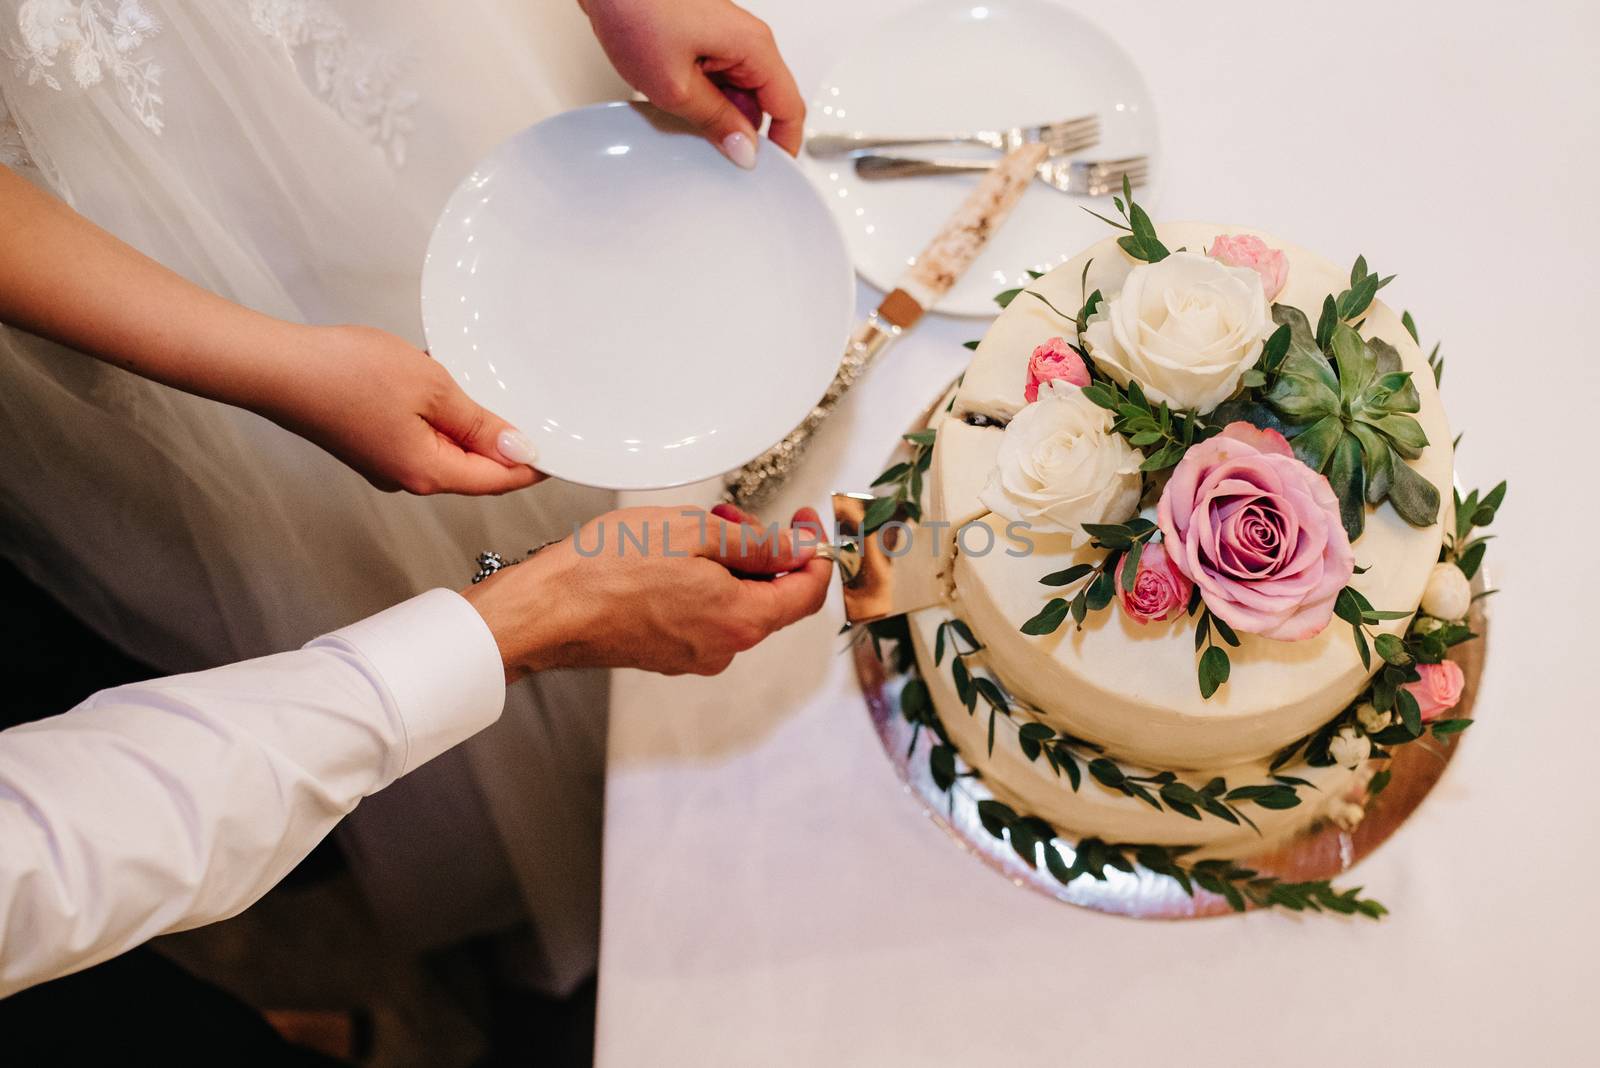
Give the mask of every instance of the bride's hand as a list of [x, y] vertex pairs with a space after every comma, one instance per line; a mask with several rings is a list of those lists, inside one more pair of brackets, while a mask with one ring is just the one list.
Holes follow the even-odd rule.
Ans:
[[745, 169], [755, 166], [758, 125], [763, 111], [772, 117], [769, 138], [792, 155], [799, 152], [806, 106], [766, 24], [728, 0], [579, 0], [604, 50], [619, 74], [653, 103], [695, 125], [731, 160]]
[[321, 446], [381, 488], [427, 493], [493, 494], [518, 489], [538, 480], [531, 443], [502, 420], [471, 401], [427, 354], [394, 335], [364, 327], [310, 327], [261, 314], [202, 289], [114, 238], [7, 168], [0, 170], [0, 322], [26, 329], [153, 380], [204, 397], [255, 411]]
[[403, 339], [378, 329], [350, 326], [308, 328], [310, 345], [296, 362], [305, 372], [281, 376], [252, 398], [249, 406], [331, 453], [380, 489], [415, 493], [499, 494], [529, 486], [545, 476], [530, 466], [535, 459], [533, 446], [521, 432], [470, 399], [436, 361]]
[[607, 513], [523, 563], [505, 569], [464, 593], [488, 624], [501, 650], [509, 681], [531, 671], [557, 667], [631, 667], [668, 674], [718, 674], [737, 653], [755, 645], [769, 634], [818, 610], [825, 598], [831, 564], [815, 552], [823, 527], [812, 509], [797, 511], [788, 529], [764, 528], [752, 518], [719, 506], [715, 515], [691, 508], [638, 508]]

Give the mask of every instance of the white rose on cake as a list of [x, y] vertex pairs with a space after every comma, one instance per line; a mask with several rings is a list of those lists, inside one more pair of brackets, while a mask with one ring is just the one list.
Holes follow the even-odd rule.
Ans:
[[1241, 376], [1259, 360], [1264, 341], [1275, 328], [1259, 274], [1253, 269], [1229, 266], [1197, 252], [1176, 252], [1155, 263], [1143, 264], [1131, 270], [1120, 293], [1102, 304], [1088, 322], [1084, 337], [1089, 352], [1101, 370], [1124, 386], [1136, 379], [1150, 399], [1206, 413], [1237, 390]]
[[1329, 754], [1338, 766], [1354, 769], [1364, 762], [1370, 754], [1370, 741], [1347, 725], [1329, 740]]
[[1001, 517], [1026, 524], [1036, 533], [1070, 534], [1076, 547], [1090, 540], [1082, 525], [1121, 523], [1137, 512], [1142, 485], [1139, 468], [1143, 458], [1122, 436], [1111, 432], [1112, 414], [1082, 395], [1081, 389], [1063, 380], [1041, 384], [1037, 401], [1024, 407], [1007, 425], [998, 451], [996, 467], [979, 498], [984, 506]]

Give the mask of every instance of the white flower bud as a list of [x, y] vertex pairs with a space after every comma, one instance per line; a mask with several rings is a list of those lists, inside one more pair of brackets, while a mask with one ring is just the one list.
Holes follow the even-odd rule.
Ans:
[[1412, 630], [1419, 635], [1425, 635], [1430, 634], [1440, 629], [1444, 626], [1443, 622], [1427, 614], [1420, 614], [1412, 626]]
[[1328, 816], [1332, 822], [1346, 832], [1354, 832], [1364, 818], [1364, 808], [1359, 803], [1335, 800], [1328, 805]]
[[1371, 702], [1363, 702], [1356, 710], [1356, 719], [1366, 733], [1370, 735], [1379, 732], [1388, 726], [1392, 720], [1392, 714], [1388, 712], [1379, 712]]
[[1469, 580], [1456, 564], [1448, 561], [1435, 565], [1426, 584], [1421, 603], [1424, 612], [1441, 620], [1456, 621], [1465, 618], [1470, 608], [1472, 595]]
[[1366, 760], [1370, 752], [1370, 744], [1366, 738], [1358, 734], [1353, 728], [1345, 726], [1329, 741], [1329, 753], [1338, 765], [1353, 770]]

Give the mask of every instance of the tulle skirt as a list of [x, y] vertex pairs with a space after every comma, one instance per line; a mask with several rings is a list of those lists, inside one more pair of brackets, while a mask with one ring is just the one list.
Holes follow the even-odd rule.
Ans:
[[[457, 180], [491, 144], [549, 113], [622, 92], [571, 0], [435, 0], [425, 3], [226, 0], [202, 4], [123, 0], [0, 0], [0, 158], [121, 238], [203, 286], [255, 309], [295, 321], [378, 325], [421, 344], [417, 280], [431, 222]], [[432, 586], [462, 587], [478, 550], [518, 551], [558, 536], [610, 505], [608, 494], [552, 482], [500, 499], [419, 498], [382, 494], [320, 451], [257, 416], [168, 389], [22, 332], [0, 328], [0, 549], [99, 633], [164, 672], [184, 671], [288, 648]], [[551, 673], [513, 688], [499, 724], [363, 804], [338, 832], [375, 909], [393, 932], [421, 948], [533, 918], [540, 950], [528, 978], [553, 991], [569, 989], [595, 966], [606, 692], [603, 673]]]

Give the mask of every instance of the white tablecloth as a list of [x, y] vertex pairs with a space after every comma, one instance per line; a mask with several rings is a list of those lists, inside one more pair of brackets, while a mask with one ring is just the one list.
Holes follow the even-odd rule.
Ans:
[[[1345, 263], [1359, 253], [1398, 279], [1384, 297], [1415, 312], [1426, 338], [1445, 339], [1445, 402], [1464, 439], [1458, 466], [1468, 485], [1512, 480], [1489, 560], [1499, 595], [1479, 722], [1444, 782], [1400, 834], [1352, 874], [1394, 912], [1381, 923], [1269, 914], [1180, 923], [1135, 922], [1076, 909], [1016, 888], [956, 849], [898, 783], [872, 732], [840, 639], [837, 595], [819, 617], [784, 632], [713, 680], [618, 674], [611, 730], [598, 1047], [600, 1065], [961, 1065], [1297, 1063], [1594, 1063], [1585, 1032], [1600, 979], [1597, 917], [1600, 703], [1594, 695], [1599, 634], [1592, 398], [1600, 387], [1595, 327], [1600, 98], [1594, 84], [1600, 16], [1588, 4], [1169, 3], [1076, 4], [1139, 58], [1163, 121], [1165, 187], [1158, 217], [1231, 220], [1263, 227]], [[931, 318], [892, 350], [840, 412], [784, 507], [867, 486], [903, 427], [962, 366], [982, 323]], [[752, 2], [771, 23], [803, 86], [814, 86], [856, 26], [906, 6], [901, 0]]]

